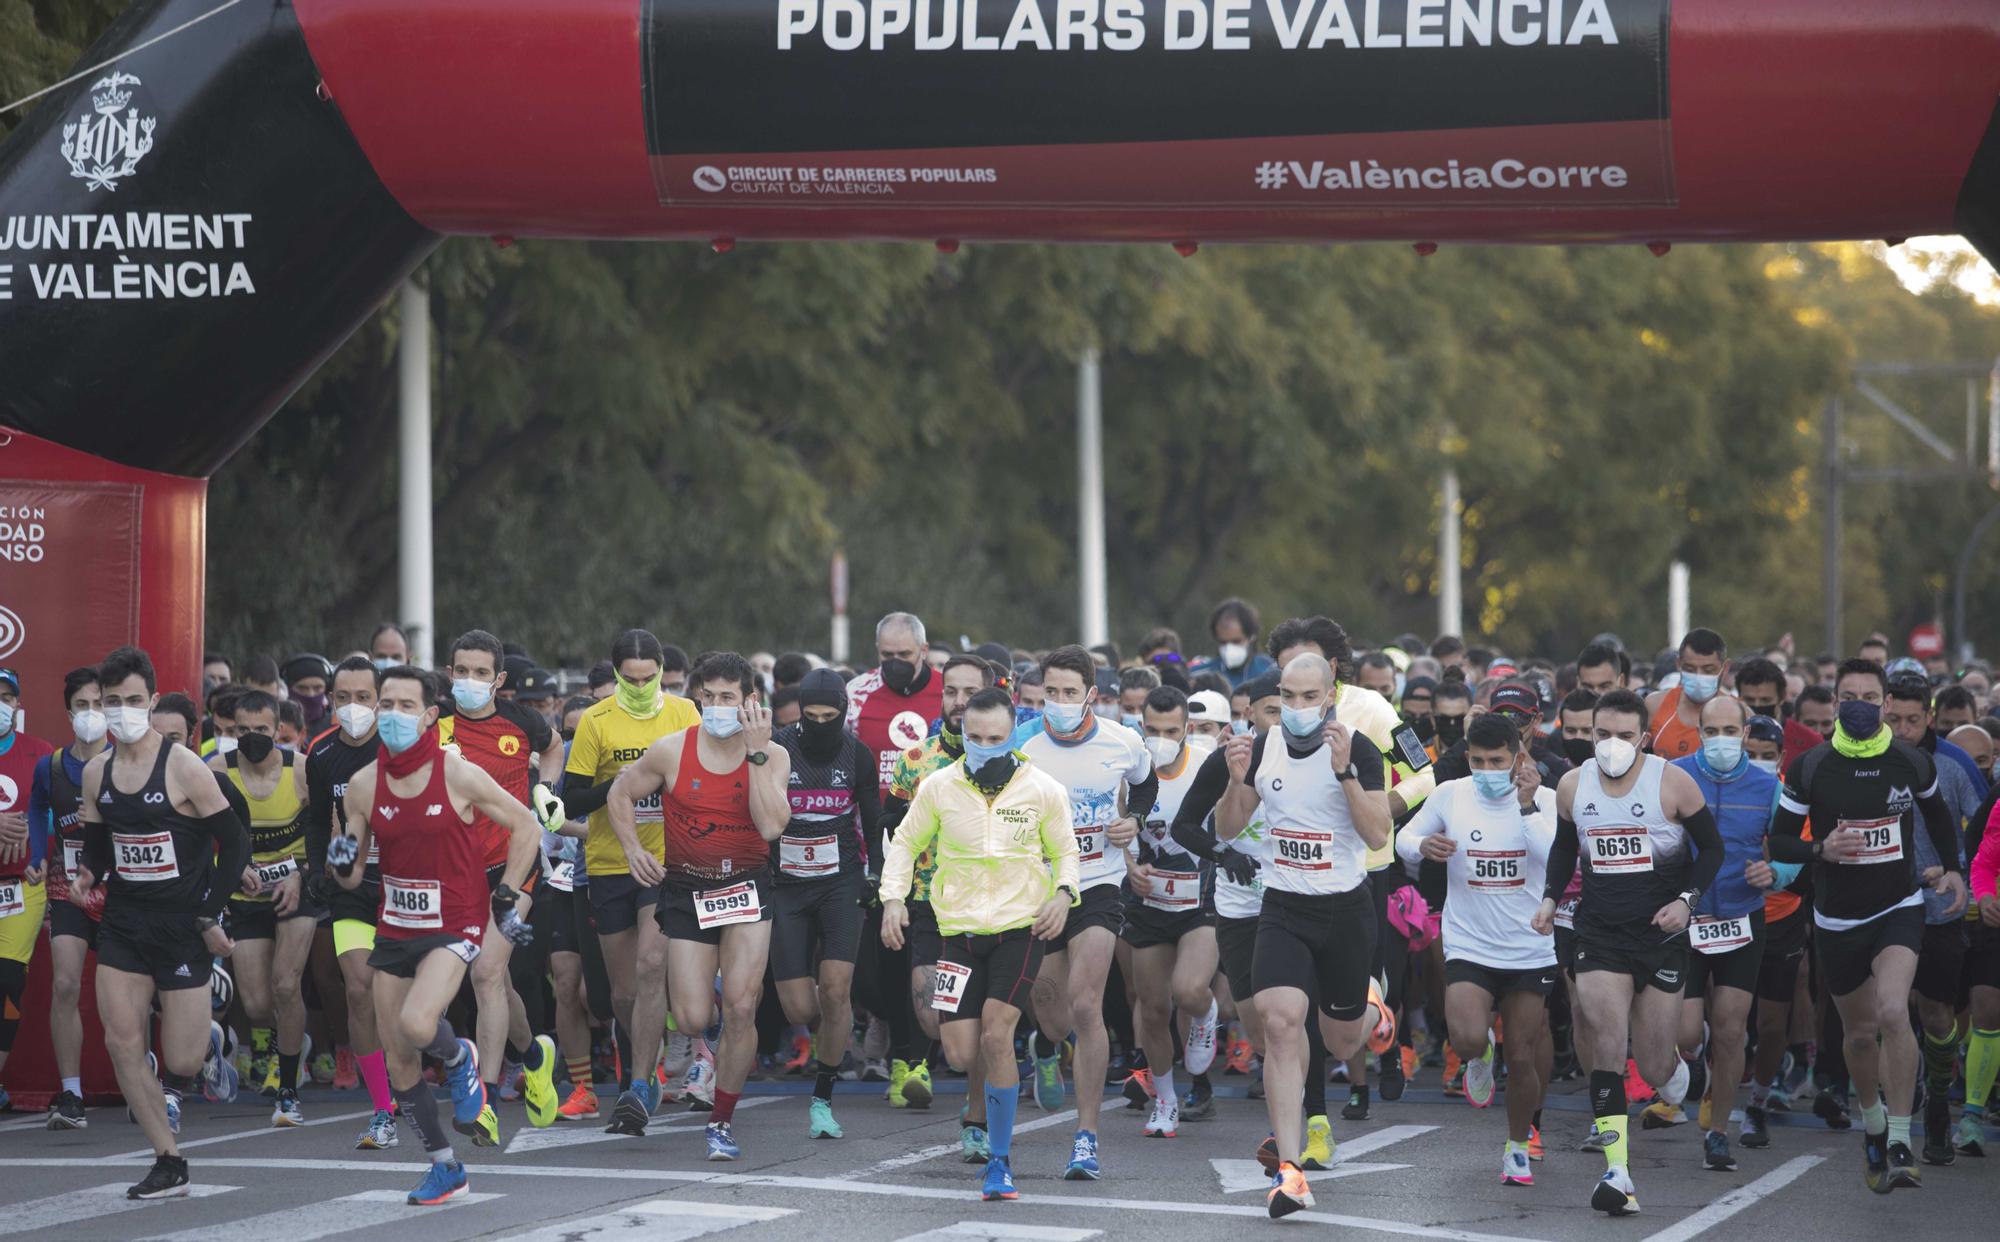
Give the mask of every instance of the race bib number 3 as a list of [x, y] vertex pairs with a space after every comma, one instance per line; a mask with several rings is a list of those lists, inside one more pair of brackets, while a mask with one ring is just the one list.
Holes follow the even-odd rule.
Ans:
[[144, 883], [169, 881], [179, 877], [178, 862], [171, 833], [163, 832], [155, 834], [113, 834], [116, 873], [123, 881]]
[[964, 997], [972, 972], [969, 967], [940, 960], [935, 967], [935, 981], [931, 1004], [934, 1010], [947, 1013], [956, 1013]]
[[761, 917], [761, 905], [757, 885], [751, 882], [744, 882], [730, 887], [696, 892], [693, 899], [699, 928], [705, 931], [729, 925], [758, 921]]
[[1602, 874], [1635, 874], [1654, 871], [1650, 836], [1645, 828], [1635, 825], [1613, 825], [1585, 829], [1585, 834], [1589, 861], [1593, 869]]
[[1837, 829], [1852, 829], [1862, 834], [1861, 850], [1853, 856], [1837, 860], [1844, 865], [1866, 865], [1903, 862], [1905, 857], [1902, 841], [1901, 820], [1899, 816], [1870, 820], [1839, 820]]
[[1698, 917], [1691, 921], [1688, 928], [1692, 947], [1705, 954], [1724, 954], [1751, 944], [1753, 940], [1753, 929], [1748, 915], [1731, 919], [1707, 918]]
[[1470, 873], [1467, 879], [1468, 889], [1474, 892], [1487, 893], [1519, 891], [1525, 887], [1526, 879], [1521, 866], [1526, 850], [1467, 850], [1467, 857]]
[[1274, 864], [1296, 871], [1314, 872], [1331, 871], [1333, 864], [1328, 855], [1332, 842], [1332, 834], [1273, 828], [1269, 834]]
[[837, 836], [830, 834], [824, 836], [804, 837], [785, 836], [780, 838], [780, 869], [784, 874], [795, 878], [810, 879], [832, 875], [838, 870], [840, 859]]
[[1176, 913], [1193, 911], [1199, 908], [1201, 889], [1200, 872], [1156, 870], [1152, 874], [1152, 889], [1143, 900], [1146, 905], [1165, 912]]
[[26, 907], [24, 881], [17, 879], [0, 882], [0, 919], [10, 918], [23, 913]]
[[443, 929], [441, 882], [424, 880], [407, 880], [384, 876], [383, 881], [382, 921], [391, 926], [408, 930], [439, 931]]

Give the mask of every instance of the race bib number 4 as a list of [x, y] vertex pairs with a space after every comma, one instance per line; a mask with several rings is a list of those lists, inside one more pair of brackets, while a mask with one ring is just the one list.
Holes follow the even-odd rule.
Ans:
[[1612, 825], [1585, 829], [1587, 853], [1592, 869], [1598, 873], [1623, 875], [1651, 872], [1654, 868], [1650, 835], [1645, 828], [1635, 825]]
[[1521, 865], [1527, 851], [1522, 850], [1467, 850], [1467, 861], [1471, 870], [1466, 884], [1471, 892], [1487, 893], [1520, 891], [1527, 882]]
[[1688, 927], [1691, 943], [1696, 950], [1706, 954], [1724, 954], [1751, 944], [1753, 940], [1753, 929], [1748, 915], [1729, 919], [1699, 917], [1692, 920]]
[[757, 885], [752, 882], [744, 882], [730, 887], [696, 892], [693, 899], [699, 928], [704, 931], [730, 925], [758, 921], [761, 917], [761, 904]]
[[1333, 865], [1329, 855], [1333, 839], [1330, 833], [1318, 833], [1299, 830], [1273, 828], [1269, 834], [1274, 864], [1296, 871], [1315, 872], [1330, 871]]
[[956, 1013], [964, 997], [972, 972], [969, 967], [940, 960], [935, 967], [935, 981], [931, 1005], [934, 1010], [947, 1013]]
[[803, 837], [784, 836], [780, 838], [780, 871], [793, 878], [810, 879], [832, 875], [838, 870], [840, 859], [837, 836], [832, 833], [823, 836]]
[[1852, 829], [1862, 834], [1862, 844], [1859, 852], [1853, 856], [1837, 860], [1844, 865], [1866, 865], [1903, 862], [1905, 857], [1902, 841], [1901, 820], [1899, 816], [1870, 820], [1839, 820], [1837, 829]]
[[384, 876], [382, 921], [391, 926], [408, 930], [439, 931], [443, 929], [441, 882], [425, 880], [407, 880]]
[[1152, 888], [1143, 901], [1148, 907], [1171, 913], [1191, 912], [1199, 908], [1201, 889], [1201, 877], [1198, 871], [1172, 871], [1155, 869], [1152, 874]]
[[26, 909], [24, 880], [16, 879], [0, 881], [0, 919], [6, 919], [23, 913]]
[[162, 832], [155, 834], [114, 834], [115, 872], [123, 881], [144, 883], [169, 881], [179, 877], [178, 862], [171, 833]]

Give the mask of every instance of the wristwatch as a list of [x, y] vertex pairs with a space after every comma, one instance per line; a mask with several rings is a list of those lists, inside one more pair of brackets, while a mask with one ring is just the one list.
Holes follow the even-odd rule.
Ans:
[[1358, 767], [1354, 762], [1350, 761], [1346, 768], [1339, 773], [1338, 779], [1343, 782], [1350, 780], [1358, 781]]
[[769, 757], [767, 752], [760, 751], [758, 752], [750, 752], [747, 756], [747, 761], [753, 765], [762, 766], [768, 762]]
[[1077, 896], [1076, 891], [1068, 885], [1057, 885], [1058, 891], [1065, 894], [1073, 905], [1077, 901]]
[[1690, 889], [1677, 894], [1678, 899], [1683, 901], [1691, 912], [1694, 910], [1701, 896], [1700, 890]]

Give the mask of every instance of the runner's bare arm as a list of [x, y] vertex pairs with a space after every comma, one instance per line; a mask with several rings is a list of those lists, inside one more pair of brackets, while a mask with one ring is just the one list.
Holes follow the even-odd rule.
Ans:
[[751, 817], [761, 836], [767, 841], [777, 840], [782, 835], [790, 817], [789, 790], [790, 760], [788, 751], [783, 746], [768, 745], [763, 748], [768, 758], [763, 765], [751, 765], [748, 780], [748, 806]]
[[507, 830], [510, 839], [502, 881], [519, 893], [536, 865], [540, 850], [541, 826], [530, 808], [507, 792], [483, 768], [455, 754], [446, 758], [447, 784], [472, 807]]
[[640, 841], [637, 830], [636, 806], [638, 802], [670, 787], [677, 774], [684, 734], [674, 733], [655, 740], [640, 759], [623, 770], [612, 782], [605, 803], [608, 821], [634, 875], [644, 883], [658, 882], [665, 870]]

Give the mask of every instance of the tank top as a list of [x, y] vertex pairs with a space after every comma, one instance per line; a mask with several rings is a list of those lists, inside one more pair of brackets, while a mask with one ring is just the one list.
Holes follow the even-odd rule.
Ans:
[[448, 935], [480, 946], [490, 916], [483, 841], [476, 827], [462, 818], [451, 802], [445, 777], [446, 755], [439, 753], [419, 794], [405, 798], [390, 791], [387, 773], [378, 766], [374, 802], [369, 815], [371, 837], [378, 843], [382, 893], [378, 911], [377, 935], [401, 941]]
[[226, 755], [226, 776], [244, 798], [250, 812], [251, 863], [263, 886], [258, 895], [232, 894], [231, 901], [246, 904], [270, 904], [274, 899], [271, 889], [297, 872], [304, 864], [303, 802], [298, 798], [294, 765], [299, 759], [293, 751], [282, 751], [283, 762], [274, 789], [262, 799], [251, 796], [246, 775], [239, 766], [240, 751]]
[[1572, 819], [1577, 829], [1583, 873], [1580, 905], [1575, 918], [1578, 928], [1624, 929], [1635, 923], [1647, 925], [1660, 908], [1685, 888], [1690, 856], [1685, 831], [1662, 812], [1660, 792], [1667, 761], [1657, 755], [1640, 755], [1641, 772], [1633, 788], [1615, 798], [1605, 792], [1594, 757], [1581, 766], [1572, 806]]
[[662, 800], [665, 846], [664, 865], [671, 881], [699, 884], [764, 869], [769, 857], [769, 846], [750, 819], [747, 794], [749, 765], [747, 761], [732, 772], [718, 773], [707, 770], [699, 760], [699, 725], [686, 729], [675, 783]]
[[1655, 717], [1658, 725], [1651, 743], [1652, 753], [1670, 760], [1686, 756], [1700, 749], [1701, 739], [1700, 728], [1682, 723], [1677, 713], [1682, 699], [1682, 691], [1677, 686], [1668, 691]]
[[1188, 914], [1200, 911], [1208, 867], [1173, 840], [1170, 829], [1210, 749], [1189, 744], [1181, 757], [1179, 770], [1170, 777], [1156, 767], [1159, 777], [1156, 801], [1150, 812], [1144, 816], [1138, 837], [1140, 861], [1154, 868], [1150, 893], [1140, 899], [1144, 905], [1168, 914]]
[[1301, 757], [1294, 757], [1275, 729], [1264, 738], [1253, 780], [1262, 805], [1270, 864], [1264, 871], [1266, 890], [1326, 896], [1349, 892], [1367, 882], [1367, 848], [1351, 818], [1345, 794], [1323, 748]]
[[781, 838], [769, 844], [770, 861], [775, 870], [774, 883], [782, 884], [804, 882], [860, 869], [855, 784], [860, 764], [875, 761], [853, 734], [844, 734], [836, 754], [825, 762], [807, 756], [797, 724], [779, 730], [774, 740], [789, 753], [791, 765], [788, 793], [791, 816]]
[[200, 910], [208, 894], [215, 847], [212, 837], [197, 821], [173, 809], [168, 791], [167, 768], [171, 747], [163, 739], [144, 787], [134, 794], [121, 791], [115, 783], [117, 755], [115, 746], [106, 762], [97, 802], [97, 813], [111, 834], [113, 867], [106, 880], [107, 910], [132, 909], [192, 915]]
[[53, 829], [46, 883], [51, 902], [67, 900], [70, 879], [82, 861], [83, 845], [80, 786], [70, 775], [67, 748], [56, 750], [49, 760], [48, 795]]

